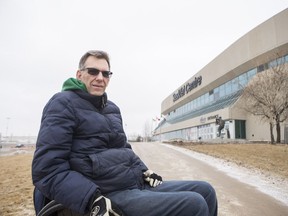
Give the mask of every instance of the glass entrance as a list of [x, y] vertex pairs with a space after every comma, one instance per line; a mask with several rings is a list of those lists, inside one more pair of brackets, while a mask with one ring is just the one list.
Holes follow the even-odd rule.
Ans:
[[244, 120], [235, 120], [235, 138], [238, 139], [246, 139], [246, 121]]

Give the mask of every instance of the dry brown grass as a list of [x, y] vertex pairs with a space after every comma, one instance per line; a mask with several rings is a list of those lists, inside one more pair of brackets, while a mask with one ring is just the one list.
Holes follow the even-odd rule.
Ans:
[[184, 143], [182, 144], [174, 144], [194, 151], [207, 154], [217, 158], [225, 159], [226, 160], [248, 168], [255, 168], [260, 170], [266, 172], [280, 176], [288, 179], [288, 145], [282, 145], [260, 144], [198, 144]]
[[33, 187], [31, 177], [31, 168], [32, 154], [23, 154], [19, 155], [7, 156], [0, 157], [0, 164], [1, 168], [0, 173], [0, 215], [3, 216], [28, 215], [35, 215], [34, 211], [33, 202]]

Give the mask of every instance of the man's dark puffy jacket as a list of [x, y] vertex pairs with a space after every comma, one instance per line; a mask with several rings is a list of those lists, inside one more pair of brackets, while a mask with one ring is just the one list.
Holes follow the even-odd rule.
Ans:
[[104, 194], [114, 191], [137, 188], [142, 188], [144, 183], [142, 176], [142, 172], [148, 168], [145, 165], [132, 150], [126, 139], [122, 124], [122, 119], [119, 108], [105, 97], [94, 96], [82, 91], [64, 91], [53, 96], [44, 108], [42, 119], [32, 166], [32, 176], [33, 182], [37, 189], [46, 197], [51, 200], [55, 200], [68, 208], [78, 212], [83, 213], [87, 211], [87, 206], [96, 192], [99, 191]]

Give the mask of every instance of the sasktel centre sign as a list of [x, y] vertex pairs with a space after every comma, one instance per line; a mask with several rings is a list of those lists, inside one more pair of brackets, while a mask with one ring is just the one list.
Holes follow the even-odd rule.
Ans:
[[195, 77], [195, 79], [191, 82], [186, 83], [186, 84], [179, 89], [178, 89], [176, 93], [173, 94], [173, 102], [177, 101], [178, 99], [182, 97], [186, 94], [187, 94], [191, 91], [197, 87], [201, 85], [202, 81], [202, 76], [198, 76], [200, 77]]

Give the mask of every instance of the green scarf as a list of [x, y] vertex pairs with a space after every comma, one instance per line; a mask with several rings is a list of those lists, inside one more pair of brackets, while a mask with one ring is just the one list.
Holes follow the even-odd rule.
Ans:
[[78, 80], [74, 78], [70, 78], [68, 79], [64, 82], [62, 87], [62, 91], [75, 90], [80, 89], [78, 90], [82, 90], [86, 92], [87, 92], [87, 89], [84, 83], [79, 80]]

